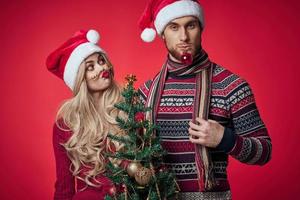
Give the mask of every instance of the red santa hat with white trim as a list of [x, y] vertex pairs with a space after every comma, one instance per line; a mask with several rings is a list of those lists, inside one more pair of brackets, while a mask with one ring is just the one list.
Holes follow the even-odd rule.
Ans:
[[[143, 41], [148, 42], [152, 42], [155, 38], [156, 32], [160, 35], [162, 34], [167, 24], [173, 20], [180, 17], [189, 16], [194, 16], [199, 19], [202, 29], [204, 28], [204, 18], [202, 9], [199, 1], [195, 0], [150, 0], [147, 5], [141, 17], [139, 22], [139, 26], [142, 30], [141, 37]], [[154, 25], [155, 29], [153, 27]]]
[[76, 78], [80, 64], [89, 56], [94, 53], [99, 52], [105, 53], [97, 44], [100, 38], [98, 31], [92, 30], [87, 31], [85, 30], [80, 30], [74, 34], [74, 36], [69, 39], [58, 48], [51, 53], [47, 58], [46, 63], [47, 69], [56, 75], [63, 80], [72, 91], [74, 88]]

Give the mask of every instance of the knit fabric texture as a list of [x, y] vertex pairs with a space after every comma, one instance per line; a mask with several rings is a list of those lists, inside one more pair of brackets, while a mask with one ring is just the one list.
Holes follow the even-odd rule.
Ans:
[[[89, 200], [93, 200], [104, 199], [105, 195], [109, 194], [109, 191], [112, 186], [112, 182], [106, 177], [102, 174], [99, 174], [96, 178], [102, 185], [98, 187], [87, 186], [87, 184], [83, 181], [74, 177], [71, 171], [71, 162], [67, 154], [66, 149], [61, 145], [68, 141], [73, 132], [69, 131], [65, 131], [60, 129], [55, 122], [53, 129], [53, 145], [56, 164], [56, 176], [54, 196], [54, 200], [84, 200], [88, 199]], [[85, 168], [81, 168], [84, 173]], [[63, 128], [67, 128], [66, 126]]]
[[[260, 117], [251, 88], [247, 82], [235, 74], [218, 65], [213, 63], [213, 73], [209, 113], [209, 119], [215, 120], [225, 127], [223, 139], [217, 148], [210, 148], [209, 152], [211, 156], [213, 164], [213, 172], [216, 184], [210, 192], [217, 192], [224, 191], [227, 195], [230, 188], [228, 181], [226, 169], [228, 164], [228, 156], [230, 155], [236, 159], [246, 164], [261, 165], [267, 163], [270, 159], [272, 144], [265, 125]], [[156, 124], [161, 127], [157, 133], [161, 139], [162, 145], [167, 152], [167, 156], [164, 159], [166, 165], [175, 173], [181, 192], [199, 192], [200, 189], [197, 183], [199, 172], [197, 169], [195, 161], [195, 145], [189, 141], [188, 124], [192, 119], [193, 108], [195, 100], [196, 75], [179, 76], [169, 73], [166, 80], [157, 113]], [[143, 84], [139, 89], [142, 102], [146, 103], [150, 87], [155, 78]]]

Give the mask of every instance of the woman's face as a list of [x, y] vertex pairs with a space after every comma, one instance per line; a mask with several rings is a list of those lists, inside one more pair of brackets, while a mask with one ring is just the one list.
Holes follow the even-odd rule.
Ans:
[[111, 69], [106, 61], [103, 56], [99, 53], [95, 53], [86, 58], [84, 62], [82, 64], [86, 65], [85, 66], [85, 77], [87, 84], [88, 89], [92, 92], [101, 92], [105, 90], [110, 86], [112, 77]]

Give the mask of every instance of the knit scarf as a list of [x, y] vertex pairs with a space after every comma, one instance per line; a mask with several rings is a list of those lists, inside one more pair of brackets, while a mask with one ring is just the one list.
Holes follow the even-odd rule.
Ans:
[[[172, 61], [168, 58], [161, 70], [159, 74], [155, 77], [153, 82], [150, 88], [149, 94], [146, 103], [146, 107], [151, 107], [152, 111], [146, 113], [146, 119], [150, 121], [151, 123], [155, 123], [156, 121], [157, 114], [166, 80], [169, 72], [176, 76], [195, 75], [196, 77], [196, 84], [193, 114], [192, 122], [196, 123], [196, 116], [207, 120], [208, 116], [211, 91], [212, 74], [213, 64], [209, 59], [207, 53], [202, 49], [200, 55], [196, 56], [192, 64], [188, 65], [179, 64]], [[204, 191], [209, 190], [213, 187], [214, 183], [211, 158], [207, 148], [201, 145], [195, 144], [195, 160], [197, 168], [198, 173], [198, 182], [200, 191]]]

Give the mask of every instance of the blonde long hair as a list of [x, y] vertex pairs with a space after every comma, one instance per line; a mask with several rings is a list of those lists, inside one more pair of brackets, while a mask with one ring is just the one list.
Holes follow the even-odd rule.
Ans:
[[[106, 159], [103, 154], [106, 152], [113, 152], [120, 149], [120, 145], [107, 137], [108, 133], [116, 135], [124, 134], [118, 128], [115, 118], [121, 113], [113, 106], [122, 99], [120, 89], [113, 76], [113, 68], [106, 55], [102, 54], [112, 71], [111, 84], [103, 93], [99, 102], [99, 108], [96, 107], [93, 99], [88, 90], [85, 75], [85, 66], [81, 64], [76, 80], [72, 98], [67, 100], [63, 103], [58, 111], [56, 118], [56, 122], [59, 128], [66, 131], [58, 122], [62, 120], [63, 124], [67, 126], [72, 133], [73, 133], [67, 142], [63, 144], [71, 161], [70, 169], [75, 177], [84, 181], [87, 185], [96, 186], [101, 184], [96, 180], [96, 176], [104, 172], [105, 168]], [[86, 171], [82, 171], [83, 168], [89, 169]]]

